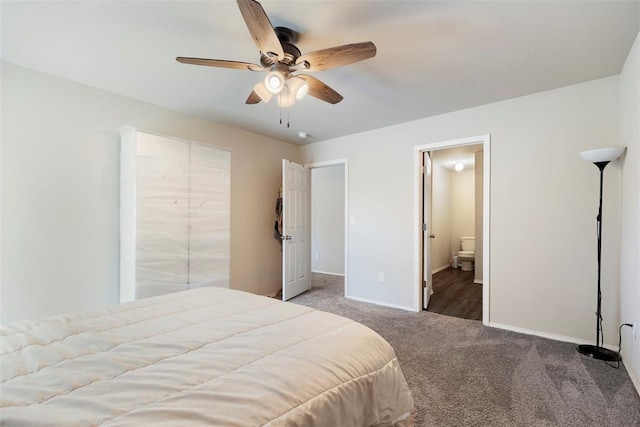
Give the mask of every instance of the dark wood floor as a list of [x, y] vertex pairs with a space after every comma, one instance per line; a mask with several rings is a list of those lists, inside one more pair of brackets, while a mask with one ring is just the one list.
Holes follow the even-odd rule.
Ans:
[[433, 288], [434, 292], [431, 296], [427, 311], [460, 318], [475, 320], [482, 320], [482, 285], [473, 283], [474, 279], [474, 271], [467, 272], [457, 269], [449, 268], [433, 275]]

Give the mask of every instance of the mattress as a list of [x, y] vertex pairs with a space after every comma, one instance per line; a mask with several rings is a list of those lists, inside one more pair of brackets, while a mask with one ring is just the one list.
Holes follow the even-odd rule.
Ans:
[[372, 330], [352, 320], [306, 307], [229, 289], [200, 288], [82, 312], [2, 325], [0, 329], [0, 422], [4, 425], [61, 425], [70, 426], [99, 425], [116, 426], [122, 425], [309, 426], [405, 426], [413, 405], [412, 397], [393, 350], [388, 343]]

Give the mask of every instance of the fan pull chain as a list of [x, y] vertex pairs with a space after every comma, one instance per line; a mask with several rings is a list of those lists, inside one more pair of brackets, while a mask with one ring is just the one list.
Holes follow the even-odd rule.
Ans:
[[[283, 125], [283, 115], [282, 98], [284, 90], [286, 90], [287, 90], [286, 85], [283, 91], [282, 91], [277, 95], [279, 98], [279, 103], [278, 101], [279, 107], [279, 124]], [[291, 106], [287, 105], [285, 106], [287, 123], [286, 124], [287, 128], [290, 128], [290, 107]]]
[[290, 126], [290, 109], [291, 105], [290, 100], [290, 93], [288, 84], [285, 84], [285, 86], [283, 92], [286, 90], [286, 98], [287, 102], [286, 104], [287, 124], [287, 128], [291, 127]]

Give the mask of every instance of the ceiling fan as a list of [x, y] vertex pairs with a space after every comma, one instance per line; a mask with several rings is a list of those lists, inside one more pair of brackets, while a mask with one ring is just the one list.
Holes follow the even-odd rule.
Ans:
[[350, 64], [376, 56], [376, 47], [371, 41], [333, 47], [312, 52], [303, 55], [293, 43], [294, 31], [284, 27], [273, 28], [271, 23], [260, 3], [254, 0], [237, 0], [238, 7], [253, 39], [260, 51], [260, 65], [252, 63], [225, 60], [179, 57], [175, 59], [181, 63], [226, 68], [268, 72], [267, 76], [255, 86], [247, 99], [245, 104], [256, 104], [262, 101], [268, 102], [273, 95], [277, 95], [278, 104], [282, 107], [288, 107], [307, 94], [332, 104], [340, 102], [343, 98], [340, 94], [319, 80], [307, 74], [296, 74], [301, 71], [315, 72]]

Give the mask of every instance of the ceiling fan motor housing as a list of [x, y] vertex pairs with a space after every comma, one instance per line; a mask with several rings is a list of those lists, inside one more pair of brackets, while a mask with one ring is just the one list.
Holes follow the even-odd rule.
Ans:
[[[301, 56], [301, 52], [292, 42], [295, 35], [294, 31], [285, 27], [276, 27], [274, 30], [282, 46], [285, 55], [282, 61], [280, 62], [290, 66], [295, 64], [297, 58]], [[263, 53], [260, 59], [261, 64], [267, 69], [278, 62], [277, 57], [267, 55]]]

